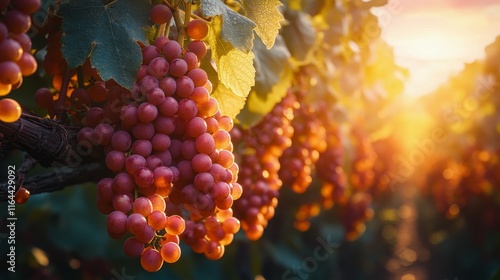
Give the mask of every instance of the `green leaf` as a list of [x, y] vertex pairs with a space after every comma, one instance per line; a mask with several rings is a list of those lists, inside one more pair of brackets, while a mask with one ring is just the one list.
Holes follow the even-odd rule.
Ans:
[[150, 7], [145, 0], [130, 0], [114, 1], [106, 5], [100, 0], [72, 0], [61, 5], [59, 14], [63, 19], [62, 29], [64, 34], [62, 41], [63, 45], [62, 51], [71, 69], [83, 64], [86, 59], [90, 54], [92, 64], [104, 80], [114, 79], [118, 83], [127, 88], [131, 88], [136, 79], [137, 72], [142, 62], [141, 50], [136, 41], [146, 41], [146, 37], [142, 28], [149, 24], [148, 18]]
[[54, 10], [55, 0], [43, 0], [45, 1], [41, 1], [41, 5], [38, 11], [35, 12], [32, 16], [32, 22], [33, 24], [31, 28], [36, 30], [33, 30], [35, 31], [39, 31], [35, 29], [38, 26], [45, 26], [46, 23], [47, 25], [47, 21], [49, 14], [54, 13]]
[[309, 17], [305, 13], [297, 11], [291, 10], [286, 10], [285, 15], [286, 19], [291, 23], [288, 25], [283, 27], [283, 31], [282, 34], [284, 38], [288, 48], [290, 52], [295, 59], [299, 61], [303, 61], [307, 60], [316, 42], [316, 32], [313, 26]]
[[245, 127], [254, 125], [262, 119], [262, 117], [269, 113], [272, 109], [286, 94], [291, 85], [293, 74], [293, 70], [289, 61], [290, 55], [282, 37], [278, 35], [276, 42], [271, 49], [267, 49], [261, 40], [256, 38], [253, 50], [255, 54], [254, 64], [256, 71], [256, 83], [249, 96], [244, 108], [237, 117], [239, 123]]
[[254, 36], [253, 31], [256, 26], [251, 20], [237, 13], [224, 4], [221, 0], [203, 0], [202, 2], [201, 9], [204, 16], [214, 17], [217, 16], [221, 16], [222, 30], [219, 35], [224, 40], [228, 41], [231, 45], [244, 52], [248, 52], [251, 50]]
[[217, 16], [212, 19], [210, 30], [207, 39], [212, 51], [212, 56], [217, 68], [218, 78], [222, 84], [231, 90], [238, 96], [246, 98], [251, 88], [255, 83], [255, 70], [253, 66], [253, 61], [254, 55], [251, 51], [247, 53], [235, 48], [228, 42], [223, 39], [220, 34], [222, 26], [222, 16]]
[[253, 49], [255, 55], [254, 62], [254, 66], [256, 70], [255, 85], [254, 89], [259, 97], [262, 99], [266, 99], [268, 94], [272, 91], [273, 86], [283, 81], [281, 75], [285, 69], [291, 67], [289, 60], [291, 56], [282, 37], [279, 34], [276, 38], [276, 42], [272, 48], [268, 50], [259, 38], [256, 38]]
[[256, 32], [268, 49], [272, 47], [278, 34], [280, 27], [280, 22], [284, 19], [277, 7], [282, 5], [279, 0], [243, 0], [243, 8], [245, 9], [247, 17], [256, 23]]

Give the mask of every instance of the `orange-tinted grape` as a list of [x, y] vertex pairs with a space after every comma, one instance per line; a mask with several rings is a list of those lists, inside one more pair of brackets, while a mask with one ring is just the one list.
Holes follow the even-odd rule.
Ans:
[[25, 203], [28, 199], [30, 195], [30, 191], [23, 187], [20, 187], [16, 193], [15, 192], [15, 197], [14, 199], [17, 204], [21, 204]]
[[208, 32], [208, 26], [207, 22], [201, 19], [194, 19], [188, 23], [186, 27], [186, 31], [189, 37], [195, 40], [201, 40], [205, 38], [207, 36]]
[[161, 255], [164, 261], [168, 263], [175, 263], [180, 258], [181, 254], [181, 250], [178, 244], [177, 244], [173, 242], [166, 242], [161, 248]]
[[0, 121], [7, 122], [14, 122], [18, 120], [20, 118], [21, 114], [21, 108], [19, 104], [15, 100], [8, 98], [0, 100]]

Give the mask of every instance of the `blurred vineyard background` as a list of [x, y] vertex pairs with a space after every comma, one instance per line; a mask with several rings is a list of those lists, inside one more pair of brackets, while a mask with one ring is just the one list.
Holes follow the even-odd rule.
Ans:
[[[500, 279], [500, 36], [485, 47], [484, 56], [464, 65], [462, 70], [436, 89], [419, 97], [404, 96], [405, 82], [412, 73], [396, 64], [392, 47], [382, 38], [378, 19], [371, 8], [387, 4], [383, 1], [288, 1], [284, 14], [287, 21], [275, 46], [289, 49], [288, 63], [301, 65], [295, 79], [301, 79], [306, 101], [311, 91], [329, 107], [321, 107], [322, 102], [316, 102], [316, 110], [326, 110], [336, 121], [326, 144], [334, 147], [321, 154], [311, 176], [312, 183], [307, 189], [299, 191], [284, 179], [274, 216], [258, 241], [249, 241], [243, 232], [238, 233], [221, 260], [211, 261], [185, 247], [178, 263], [166, 266], [158, 273], [144, 272], [137, 260], [124, 256], [120, 242], [110, 239], [105, 229], [106, 219], [95, 207], [96, 189], [94, 183], [70, 187], [60, 192], [33, 195], [26, 204], [17, 206], [16, 249], [17, 262], [15, 279], [342, 279]], [[35, 85], [48, 82], [36, 75], [26, 79], [22, 88], [9, 95], [30, 111], [43, 115], [28, 92], [36, 91]], [[21, 165], [23, 153], [3, 151], [0, 170], [7, 170], [7, 165]], [[257, 79], [264, 79], [269, 72], [286, 73], [284, 64], [268, 64], [257, 72]], [[323, 261], [314, 258], [317, 248], [326, 242], [338, 244]], [[294, 165], [283, 158], [281, 176], [285, 178]], [[251, 108], [237, 117], [248, 123], [254, 119]], [[6, 246], [5, 220], [2, 219], [0, 245]], [[254, 90], [249, 97], [257, 107], [259, 97]], [[12, 274], [2, 269], [0, 279], [12, 279]], [[254, 45], [258, 61], [261, 42]], [[311, 137], [321, 132], [319, 128], [308, 132]], [[2, 203], [1, 216], [6, 215], [6, 204]], [[44, 172], [44, 168], [38, 167], [32, 173]], [[2, 268], [5, 264], [5, 254], [1, 253]], [[309, 67], [309, 61], [321, 62]], [[289, 86], [285, 78], [282, 87]]]

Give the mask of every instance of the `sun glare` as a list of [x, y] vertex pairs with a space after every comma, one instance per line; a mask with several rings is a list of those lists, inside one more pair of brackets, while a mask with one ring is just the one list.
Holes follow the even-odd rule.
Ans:
[[396, 62], [410, 71], [410, 77], [406, 85], [405, 93], [410, 96], [415, 96], [429, 93], [446, 80], [447, 77], [461, 70], [465, 62], [471, 62], [484, 56], [484, 46], [493, 41], [496, 36], [500, 35], [500, 4], [491, 4], [486, 7], [480, 7], [481, 1], [459, 6], [450, 1], [443, 1], [439, 9], [432, 3], [422, 1], [400, 1], [400, 9], [391, 11], [388, 7], [375, 9], [374, 13], [385, 18], [382, 22], [382, 36], [388, 43], [394, 47]]

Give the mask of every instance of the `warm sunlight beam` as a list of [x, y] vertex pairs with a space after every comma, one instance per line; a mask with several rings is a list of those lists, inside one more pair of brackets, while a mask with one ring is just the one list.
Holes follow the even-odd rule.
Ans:
[[390, 0], [388, 5], [374, 10], [380, 19], [383, 38], [394, 47], [396, 62], [400, 65], [409, 69], [411, 75], [406, 85], [405, 94], [412, 96], [426, 94], [433, 90], [450, 76], [462, 69], [464, 63], [471, 62], [484, 56], [484, 47], [493, 41], [500, 33], [500, 2], [484, 0], [477, 1], [457, 0], [433, 1], [427, 0]]

